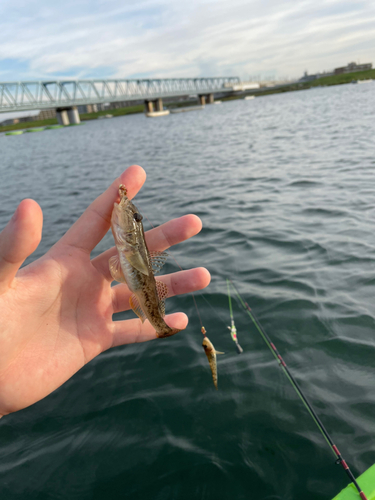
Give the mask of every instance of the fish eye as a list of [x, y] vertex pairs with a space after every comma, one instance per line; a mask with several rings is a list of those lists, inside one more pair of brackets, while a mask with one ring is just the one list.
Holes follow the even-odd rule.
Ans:
[[133, 214], [133, 217], [136, 222], [138, 222], [142, 221], [143, 218], [141, 214], [136, 212], [136, 213]]

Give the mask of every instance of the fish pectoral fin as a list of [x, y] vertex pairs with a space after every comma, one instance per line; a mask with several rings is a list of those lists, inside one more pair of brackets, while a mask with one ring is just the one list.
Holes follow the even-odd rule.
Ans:
[[116, 254], [116, 255], [110, 258], [109, 261], [109, 267], [110, 273], [112, 277], [114, 280], [119, 282], [124, 283], [126, 282], [122, 271], [118, 254]]
[[152, 267], [154, 274], [160, 272], [167, 259], [168, 255], [166, 252], [151, 251], [150, 254], [151, 261]]
[[125, 256], [128, 261], [132, 266], [143, 274], [147, 275], [148, 277], [149, 273], [149, 270], [147, 264], [141, 255], [139, 251], [130, 254], [126, 253]]
[[139, 303], [138, 299], [135, 294], [132, 294], [129, 300], [129, 303], [132, 309], [142, 322], [142, 323], [145, 321], [146, 317]]
[[220, 352], [215, 350], [215, 354], [225, 354], [225, 352]]

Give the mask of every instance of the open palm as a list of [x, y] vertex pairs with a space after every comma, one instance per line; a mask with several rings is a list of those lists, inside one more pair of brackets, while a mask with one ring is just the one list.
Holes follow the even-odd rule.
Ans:
[[[129, 292], [126, 285], [121, 284], [111, 287], [111, 277], [108, 264], [109, 259], [117, 251], [113, 247], [90, 261], [90, 253], [108, 231], [113, 204], [117, 200], [119, 183], [126, 184], [129, 198], [133, 198], [145, 182], [145, 172], [140, 166], [131, 166], [100, 196], [96, 199], [63, 237], [44, 256], [24, 268], [19, 269], [23, 262], [37, 247], [41, 239], [42, 213], [38, 204], [32, 200], [24, 200], [0, 236], [0, 416], [19, 410], [41, 399], [57, 388], [89, 361], [106, 349], [122, 344], [146, 341], [156, 338], [155, 331], [147, 320], [143, 325], [138, 318], [124, 321], [112, 321], [112, 314], [129, 309]], [[201, 221], [193, 214], [169, 222], [148, 232], [146, 238], [149, 249], [161, 251], [198, 233], [201, 228]], [[159, 277], [168, 285], [170, 296], [203, 288], [209, 284], [209, 274], [203, 267]], [[182, 312], [165, 317], [171, 328], [186, 329], [187, 317]]]

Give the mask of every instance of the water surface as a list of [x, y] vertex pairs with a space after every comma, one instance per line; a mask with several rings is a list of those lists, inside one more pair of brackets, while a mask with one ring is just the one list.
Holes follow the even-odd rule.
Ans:
[[[138, 115], [89, 122], [82, 126], [17, 136], [0, 136], [1, 197], [0, 226], [4, 226], [19, 202], [27, 196], [36, 199], [44, 211], [43, 241], [30, 260], [37, 258], [59, 239], [89, 204], [124, 169], [135, 162], [145, 167], [148, 181], [136, 199], [137, 207], [157, 224], [189, 212], [199, 215], [205, 227], [198, 236], [177, 246], [172, 253], [184, 269], [203, 264], [212, 273], [212, 285], [197, 300], [202, 320], [217, 349], [227, 353], [219, 359], [219, 392], [214, 389], [201, 342], [200, 324], [190, 295], [167, 300], [167, 311], [184, 310], [191, 320], [186, 331], [166, 341], [118, 347], [99, 356], [46, 399], [0, 421], [0, 489], [3, 498], [99, 500], [103, 498], [140, 500], [241, 499], [325, 500], [332, 497], [348, 483], [342, 469], [334, 466], [334, 457], [254, 327], [235, 301], [234, 314], [243, 355], [238, 356], [228, 330], [229, 310], [224, 278], [230, 277], [256, 313], [356, 475], [375, 462], [374, 420], [375, 410], [374, 364], [375, 348], [375, 152], [374, 147], [375, 83], [366, 85], [345, 85], [229, 102], [200, 111], [177, 114], [154, 120]], [[113, 245], [110, 232], [93, 252], [94, 256]], [[165, 273], [178, 270], [172, 258], [165, 267]], [[133, 317], [131, 312], [119, 314], [118, 319]]]

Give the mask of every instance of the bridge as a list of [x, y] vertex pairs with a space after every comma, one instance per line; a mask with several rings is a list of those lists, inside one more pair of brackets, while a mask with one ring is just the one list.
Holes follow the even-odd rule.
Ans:
[[160, 113], [163, 109], [162, 98], [179, 97], [187, 95], [198, 95], [201, 104], [213, 102], [214, 94], [219, 93], [233, 92], [233, 87], [240, 83], [240, 79], [236, 77], [217, 77], [215, 78], [185, 78], [163, 79], [114, 79], [72, 80], [29, 82], [0, 82], [0, 113], [5, 112], [39, 110], [55, 108], [59, 122], [63, 124], [79, 123], [78, 105], [90, 105], [127, 101], [144, 100], [146, 108], [146, 112], [151, 113], [155, 110]]

